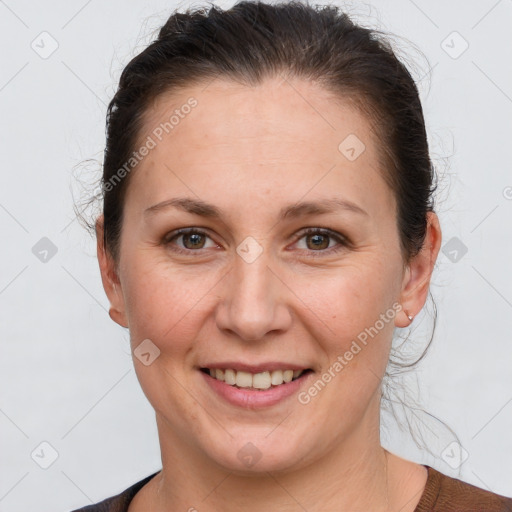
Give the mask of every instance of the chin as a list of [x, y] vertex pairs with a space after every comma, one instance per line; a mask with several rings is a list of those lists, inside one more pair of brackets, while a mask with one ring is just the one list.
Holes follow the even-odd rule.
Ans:
[[[219, 443], [215, 443], [215, 448], [206, 450], [212, 460], [226, 471], [245, 476], [255, 476], [270, 472], [288, 471], [306, 465], [307, 447], [296, 438], [290, 440], [290, 435], [280, 436], [275, 433], [269, 435], [270, 430], [266, 428], [264, 434], [248, 436], [247, 434], [233, 437], [222, 450]], [[273, 439], [269, 438], [274, 435]]]

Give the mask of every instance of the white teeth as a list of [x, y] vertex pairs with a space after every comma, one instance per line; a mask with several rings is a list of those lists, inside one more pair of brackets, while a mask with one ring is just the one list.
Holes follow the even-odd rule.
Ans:
[[279, 385], [283, 383], [283, 372], [280, 370], [275, 370], [277, 371], [273, 371], [271, 375], [271, 381], [272, 385]]
[[252, 387], [252, 374], [251, 374], [247, 372], [240, 371], [236, 372], [236, 386], [245, 388]]
[[258, 373], [253, 376], [253, 387], [259, 389], [269, 389], [271, 386], [271, 380], [270, 373], [268, 372], [261, 372], [263, 373]]
[[276, 386], [290, 382], [300, 376], [304, 370], [276, 370], [271, 372], [267, 371], [254, 374], [243, 371], [236, 371], [232, 369], [209, 369], [209, 375], [218, 380], [223, 381], [227, 384], [243, 388], [252, 388], [264, 390], [268, 389], [272, 386]]
[[224, 375], [225, 379], [224, 379], [227, 384], [234, 385], [236, 384], [236, 373], [235, 371], [230, 369], [226, 369]]

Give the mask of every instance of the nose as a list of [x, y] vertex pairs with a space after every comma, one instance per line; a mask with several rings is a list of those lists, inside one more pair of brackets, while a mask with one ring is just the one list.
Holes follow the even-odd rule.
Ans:
[[216, 322], [219, 330], [233, 332], [241, 339], [245, 341], [256, 341], [263, 340], [271, 333], [284, 332], [290, 327], [292, 319], [287, 301], [291, 293], [283, 279], [275, 269], [270, 268], [268, 259], [264, 251], [256, 260], [249, 263], [239, 256], [235, 255], [232, 271], [228, 273], [221, 289], [221, 300], [216, 309]]

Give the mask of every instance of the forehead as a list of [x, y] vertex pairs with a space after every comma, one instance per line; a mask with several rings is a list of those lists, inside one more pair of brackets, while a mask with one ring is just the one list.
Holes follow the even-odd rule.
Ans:
[[[344, 101], [315, 83], [301, 79], [270, 78], [256, 86], [243, 85], [233, 81], [217, 79], [187, 88], [181, 88], [175, 92], [158, 96], [144, 115], [142, 135], [149, 134], [160, 126], [164, 129], [163, 135], [168, 141], [172, 138], [186, 138], [189, 143], [202, 147], [233, 141], [237, 143], [230, 148], [225, 147], [226, 151], [243, 144], [246, 150], [253, 146], [257, 150], [260, 146], [279, 154], [279, 146], [285, 150], [293, 149], [298, 153], [299, 148], [304, 142], [309, 146], [330, 146], [335, 148], [350, 133], [357, 132], [367, 145], [371, 142], [371, 124], [348, 101]], [[196, 105], [192, 108], [187, 107], [192, 97]], [[179, 151], [185, 156], [186, 151]], [[312, 158], [319, 158], [316, 153]]]
[[[212, 182], [217, 186], [223, 183], [227, 193], [231, 187], [239, 191], [269, 193], [272, 187], [286, 187], [292, 195], [302, 195], [307, 191], [341, 187], [367, 202], [369, 189], [373, 195], [381, 193], [383, 202], [389, 203], [390, 198], [379, 168], [376, 140], [369, 120], [348, 102], [334, 96], [319, 85], [305, 80], [273, 78], [253, 87], [226, 80], [217, 79], [161, 95], [153, 102], [145, 114], [139, 140], [155, 139], [155, 146], [139, 165], [132, 180], [143, 186], [151, 200], [166, 199], [166, 184], [182, 187], [188, 183], [200, 195], [208, 195]], [[186, 176], [186, 183], [179, 183], [179, 176]]]

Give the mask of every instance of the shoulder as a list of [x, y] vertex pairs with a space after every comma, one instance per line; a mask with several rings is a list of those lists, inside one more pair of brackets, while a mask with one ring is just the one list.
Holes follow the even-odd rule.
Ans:
[[415, 512], [512, 512], [512, 498], [508, 498], [477, 487], [470, 484], [443, 474], [431, 467], [427, 466], [428, 472], [428, 477], [426, 485], [420, 501], [416, 507]]
[[129, 487], [120, 493], [95, 504], [89, 505], [71, 512], [126, 512], [130, 503], [139, 490], [155, 476], [159, 472], [155, 472]]

